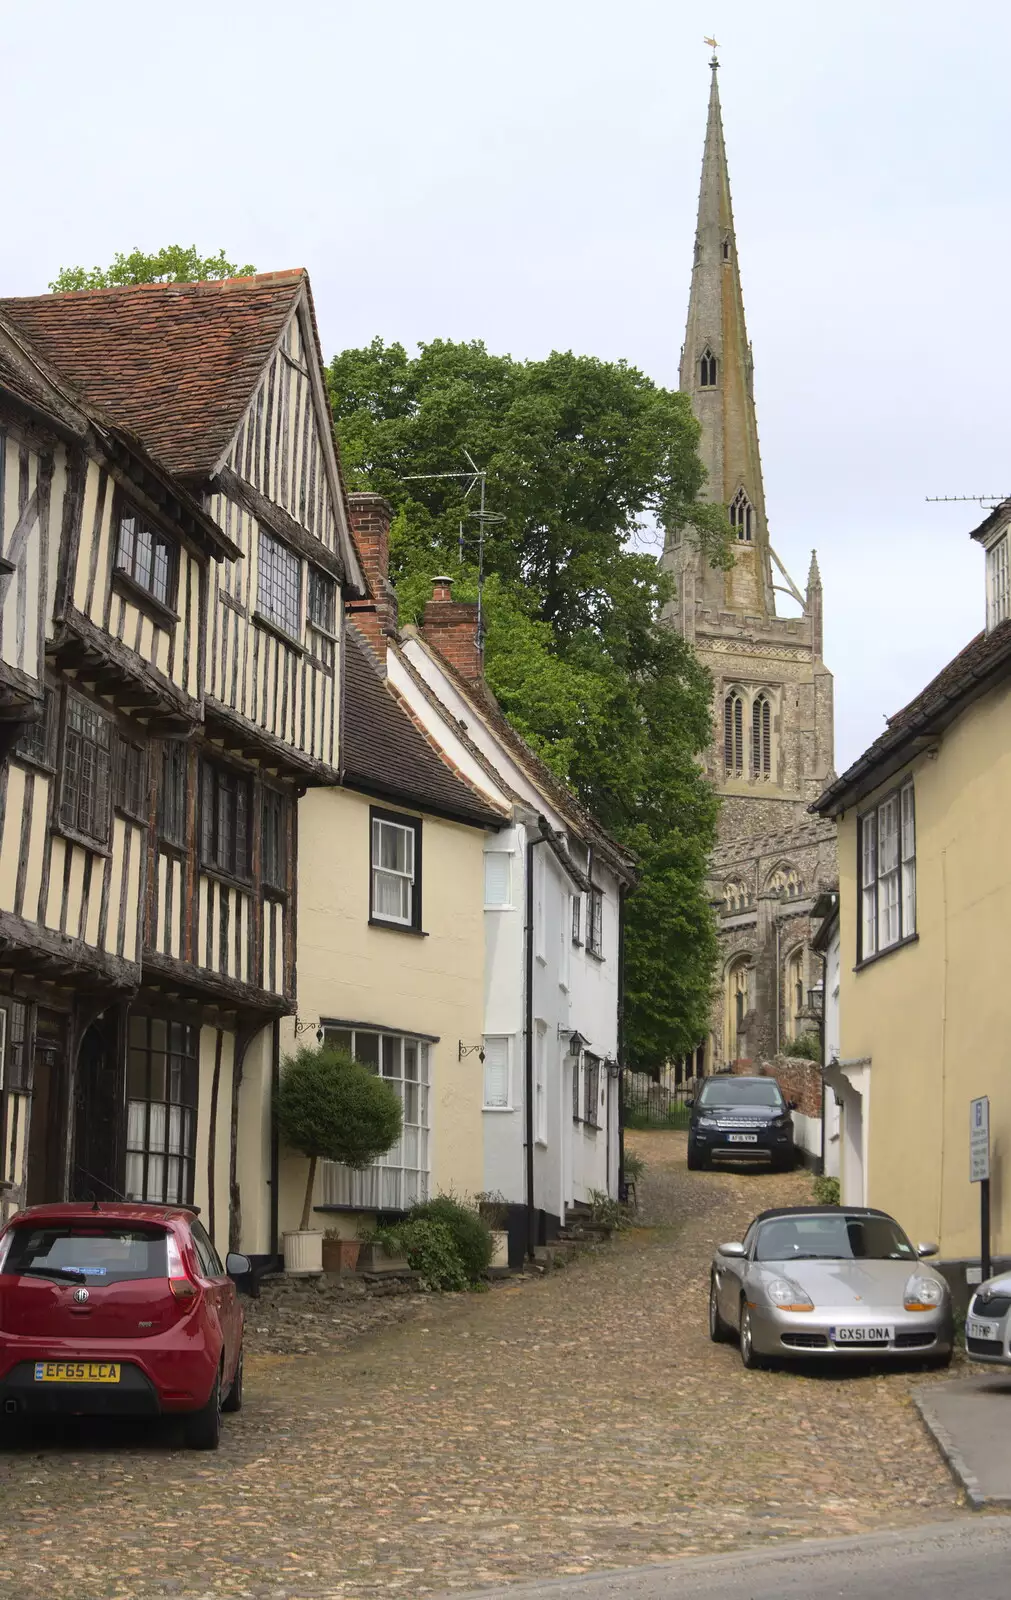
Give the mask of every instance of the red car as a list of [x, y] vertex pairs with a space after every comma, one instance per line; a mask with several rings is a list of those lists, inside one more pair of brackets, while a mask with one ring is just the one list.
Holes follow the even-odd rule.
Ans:
[[218, 1448], [221, 1412], [241, 1409], [243, 1316], [234, 1279], [251, 1270], [247, 1257], [230, 1253], [224, 1266], [194, 1210], [154, 1203], [43, 1204], [14, 1215], [0, 1233], [0, 1413], [4, 1416], [104, 1415], [131, 1416], [183, 1415], [187, 1445], [197, 1449]]

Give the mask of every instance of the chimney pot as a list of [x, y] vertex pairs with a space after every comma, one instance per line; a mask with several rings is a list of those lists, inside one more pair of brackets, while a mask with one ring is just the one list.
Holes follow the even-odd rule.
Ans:
[[429, 641], [460, 674], [472, 682], [480, 681], [483, 675], [482, 653], [478, 646], [477, 633], [477, 603], [470, 601], [454, 601], [452, 595], [453, 579], [444, 574], [433, 577], [432, 597], [425, 606], [421, 631]]
[[368, 584], [371, 598], [347, 602], [347, 609], [380, 659], [385, 665], [387, 637], [397, 633], [398, 621], [396, 593], [389, 579], [389, 534], [393, 508], [384, 497], [372, 492], [362, 491], [348, 494], [351, 531]]

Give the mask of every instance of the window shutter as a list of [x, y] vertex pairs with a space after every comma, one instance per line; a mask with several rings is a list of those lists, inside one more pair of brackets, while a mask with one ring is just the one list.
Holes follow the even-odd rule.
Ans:
[[511, 902], [511, 854], [505, 851], [492, 850], [485, 852], [485, 906], [496, 907], [508, 906]]
[[509, 1074], [508, 1039], [504, 1037], [490, 1037], [484, 1039], [484, 1106], [492, 1108], [505, 1108], [509, 1106]]

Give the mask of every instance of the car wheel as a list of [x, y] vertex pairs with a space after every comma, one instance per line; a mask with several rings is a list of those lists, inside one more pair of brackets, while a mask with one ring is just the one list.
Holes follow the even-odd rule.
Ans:
[[763, 1364], [761, 1357], [754, 1351], [752, 1322], [750, 1309], [746, 1303], [742, 1302], [739, 1339], [739, 1346], [742, 1363], [747, 1370], [756, 1370], [761, 1368]]
[[187, 1447], [199, 1450], [217, 1450], [220, 1441], [222, 1401], [221, 1396], [221, 1375], [220, 1370], [216, 1374], [211, 1394], [206, 1405], [199, 1410], [188, 1415], [185, 1420], [184, 1434]]
[[705, 1165], [705, 1158], [702, 1153], [694, 1150], [689, 1146], [687, 1154], [687, 1167], [689, 1171], [695, 1171], [703, 1169]]
[[714, 1274], [711, 1278], [709, 1300], [709, 1336], [712, 1341], [718, 1343], [726, 1341], [731, 1331], [719, 1312], [716, 1281]]
[[228, 1413], [237, 1413], [242, 1409], [243, 1387], [243, 1351], [240, 1346], [234, 1377], [228, 1392], [222, 1403], [221, 1410]]

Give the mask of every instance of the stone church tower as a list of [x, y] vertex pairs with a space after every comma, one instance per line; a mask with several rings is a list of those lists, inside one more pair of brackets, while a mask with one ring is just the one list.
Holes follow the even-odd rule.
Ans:
[[[721, 991], [715, 1006], [706, 1070], [771, 1056], [817, 1024], [808, 995], [820, 980], [821, 962], [810, 950], [811, 912], [817, 892], [836, 881], [835, 829], [806, 811], [833, 774], [833, 683], [822, 657], [822, 585], [814, 553], [804, 594], [795, 586], [770, 545], [754, 399], [752, 352], [748, 341], [714, 55], [686, 335], [681, 355], [680, 389], [688, 393], [701, 428], [700, 455], [709, 475], [705, 497], [725, 504], [735, 536], [734, 563], [728, 572], [712, 568], [681, 528], [669, 531], [661, 561], [678, 586], [667, 620], [688, 639], [714, 677], [714, 739], [705, 768], [722, 798], [719, 841], [711, 862], [711, 896], [717, 912], [722, 956]], [[776, 593], [789, 596], [795, 615], [777, 616]]]

